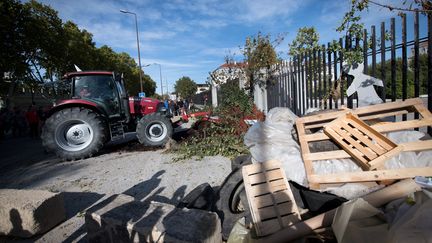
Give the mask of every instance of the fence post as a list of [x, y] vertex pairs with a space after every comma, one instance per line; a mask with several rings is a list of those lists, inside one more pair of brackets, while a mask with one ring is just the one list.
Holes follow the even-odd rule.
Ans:
[[322, 104], [323, 109], [327, 109], [327, 85], [326, 68], [326, 49], [325, 45], [322, 45], [322, 57], [323, 63], [322, 61], [323, 69], [323, 92], [321, 93], [325, 94], [320, 96], [324, 99], [322, 99]]
[[365, 28], [363, 31], [363, 54], [364, 72], [366, 74], [368, 74], [368, 42], [368, 38], [367, 31]]
[[322, 100], [322, 83], [321, 66], [321, 49], [318, 49], [317, 61], [318, 69], [318, 101], [318, 105], [315, 107], [319, 108], [321, 104]]
[[332, 96], [330, 92], [331, 92], [332, 88], [332, 82], [331, 65], [331, 53], [332, 55], [330, 48], [330, 43], [327, 44], [328, 58], [328, 74], [329, 78], [328, 80], [329, 88], [327, 92], [329, 92], [328, 95], [329, 108], [332, 109]]
[[[407, 58], [407, 44], [406, 25], [406, 14], [403, 14], [402, 17], [402, 100], [408, 99], [407, 98], [407, 73], [408, 69]], [[407, 120], [407, 115], [403, 113], [402, 119], [403, 121]]]
[[309, 77], [308, 79], [309, 62], [308, 58], [309, 56], [307, 51], [305, 54], [305, 73], [304, 71], [305, 79], [305, 85], [306, 101], [306, 105], [305, 109], [306, 111], [309, 107], [309, 101], [310, 97], [309, 92]]
[[[414, 95], [415, 97], [419, 97], [420, 91], [420, 87], [419, 76], [420, 72], [419, 57], [419, 13], [415, 11], [414, 24], [414, 87]], [[414, 115], [416, 120], [417, 119], [419, 118], [419, 114], [417, 111]]]
[[[428, 13], [428, 61], [428, 82], [427, 86], [428, 98], [428, 108], [431, 112], [432, 110], [432, 14]], [[432, 136], [432, 128], [428, 126], [428, 134]]]
[[[333, 54], [334, 58], [334, 76], [336, 81], [338, 79], [337, 72], [337, 63], [338, 59], [337, 58], [337, 54], [335, 50]], [[337, 110], [338, 106], [338, 99], [336, 96], [334, 100], [335, 104], [335, 107]], [[341, 51], [339, 53], [340, 62], [342, 63], [343, 55]], [[342, 48], [343, 48], [342, 39], [343, 38], [340, 38], [339, 43], [341, 47]], [[342, 79], [340, 76], [340, 87], [344, 86], [343, 85]], [[336, 92], [337, 86], [333, 88]], [[335, 84], [336, 86], [336, 83]], [[343, 103], [342, 104], [343, 106]]]
[[396, 99], [396, 54], [395, 47], [396, 43], [395, 30], [395, 18], [391, 18], [391, 87], [392, 97], [392, 101], [395, 101]]
[[385, 22], [382, 22], [381, 25], [381, 77], [383, 84], [382, 94], [381, 95], [384, 102], [386, 102], [386, 84], [385, 61], [386, 63], [385, 54]]
[[371, 25], [371, 36], [372, 58], [372, 65], [371, 76], [376, 77], [377, 77], [376, 74], [376, 32], [374, 24], [372, 27]]
[[301, 77], [301, 85], [299, 89], [299, 94], [301, 94], [302, 101], [301, 108], [301, 114], [304, 114], [306, 105], [306, 100], [305, 83], [305, 74], [304, 76], [305, 69], [305, 65], [303, 53], [301, 53], [300, 56], [300, 60], [299, 64], [301, 69], [300, 71]]

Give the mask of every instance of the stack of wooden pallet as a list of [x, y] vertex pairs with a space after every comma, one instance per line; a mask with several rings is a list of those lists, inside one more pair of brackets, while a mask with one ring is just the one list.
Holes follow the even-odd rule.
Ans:
[[[384, 181], [390, 183], [399, 179], [412, 178], [416, 176], [432, 176], [432, 167], [417, 168], [385, 169], [386, 161], [404, 151], [420, 151], [432, 149], [432, 140], [424, 140], [397, 144], [386, 137], [384, 133], [414, 129], [424, 127], [432, 126], [432, 114], [424, 106], [421, 99], [410, 99], [404, 101], [382, 104], [359, 108], [354, 110], [349, 109], [298, 118], [296, 124], [303, 158], [310, 187], [316, 189], [329, 184]], [[242, 170], [245, 188], [255, 230], [261, 242], [286, 242], [311, 233], [312, 230], [330, 225], [336, 210], [332, 210], [305, 221], [301, 221], [298, 209], [286, 177], [280, 163], [276, 161], [267, 162], [243, 166]], [[363, 198], [374, 206], [380, 206], [388, 202], [421, 189], [413, 180], [407, 179], [368, 195]], [[350, 158], [358, 164], [362, 171], [319, 175], [313, 172], [313, 163], [321, 160], [342, 159]], [[311, 144], [313, 143], [327, 140], [333, 142], [343, 149], [317, 152], [311, 152]], [[405, 121], [379, 122], [381, 118], [392, 117], [409, 114], [415, 119]]]
[[[432, 126], [432, 114], [423, 104], [420, 98], [363, 107], [353, 110], [345, 110], [304, 117], [297, 119], [296, 124], [301, 150], [310, 187], [317, 189], [327, 184], [374, 181], [388, 181], [407, 178], [412, 178], [416, 176], [432, 176], [432, 167], [421, 168], [384, 169], [384, 165], [387, 160], [403, 151], [419, 151], [432, 149], [432, 140], [418, 141], [400, 144], [396, 144], [385, 137], [383, 133], [407, 130], [423, 127]], [[355, 172], [319, 175], [314, 172], [313, 165], [315, 161], [336, 159], [351, 158], [364, 170], [360, 172]], [[341, 146], [342, 150], [337, 150], [317, 152], [311, 152], [310, 145], [315, 142], [323, 141], [330, 140]], [[414, 119], [405, 121], [383, 122], [376, 123], [377, 119], [402, 115], [413, 114]], [[323, 128], [325, 132], [312, 132]], [[375, 124], [367, 125], [369, 121], [374, 121]]]

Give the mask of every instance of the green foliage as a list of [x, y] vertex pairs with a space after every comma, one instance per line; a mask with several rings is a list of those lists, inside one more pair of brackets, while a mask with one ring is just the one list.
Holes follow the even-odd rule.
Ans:
[[175, 152], [177, 153], [176, 161], [192, 158], [193, 157], [202, 158], [206, 156], [213, 156], [220, 155], [232, 158], [240, 154], [247, 153], [247, 148], [243, 144], [243, 138], [244, 134], [239, 135], [235, 135], [235, 125], [224, 123], [214, 123], [210, 122], [203, 125], [206, 126], [189, 138], [181, 143]]
[[197, 89], [197, 85], [196, 84], [191, 78], [187, 77], [184, 76], [176, 81], [174, 88], [176, 93], [180, 95], [183, 98], [189, 98], [195, 94]]
[[[422, 54], [424, 55], [420, 55], [419, 60], [420, 67], [419, 72], [420, 94], [427, 94], [427, 77], [428, 73], [427, 60], [427, 54]], [[402, 96], [402, 59], [397, 57], [396, 62], [396, 70], [395, 74], [396, 86], [396, 98], [401, 100]], [[407, 98], [414, 98], [414, 62], [410, 60], [409, 67], [407, 71]], [[391, 60], [385, 61], [385, 77], [386, 95], [388, 99], [392, 98], [391, 83]], [[377, 78], [382, 79], [382, 68], [381, 63], [377, 63], [376, 67], [376, 71], [374, 76]], [[372, 76], [372, 68], [370, 65], [368, 68], [368, 73]]]
[[253, 115], [253, 105], [252, 101], [245, 92], [238, 87], [238, 82], [231, 81], [221, 85], [221, 103], [217, 110], [219, 120], [215, 122], [198, 121], [198, 128], [192, 136], [180, 144], [179, 148], [175, 151], [178, 155], [177, 160], [187, 159], [195, 156], [199, 158], [206, 156], [211, 156], [220, 155], [232, 158], [248, 151], [243, 143], [243, 139], [248, 127], [243, 121], [243, 118]]
[[289, 50], [288, 54], [292, 56], [295, 56], [305, 52], [313, 50], [317, 50], [319, 47], [319, 35], [314, 27], [304, 27], [298, 29], [297, 35], [296, 37], [289, 46]]
[[256, 36], [247, 37], [244, 47], [241, 50], [244, 56], [244, 61], [248, 63], [245, 69], [246, 75], [249, 79], [248, 88], [252, 93], [254, 85], [257, 83], [261, 86], [265, 85], [265, 81], [262, 80], [262, 72], [263, 68], [266, 74], [271, 66], [277, 63], [278, 59], [277, 54], [275, 50], [275, 45], [277, 45], [282, 41], [281, 37], [272, 42], [270, 35], [262, 35], [259, 31]]
[[229, 81], [226, 83], [221, 85], [220, 90], [220, 100], [219, 109], [223, 111], [231, 109], [234, 107], [238, 108], [239, 112], [242, 114], [248, 114], [252, 112], [253, 107], [252, 102], [250, 98], [244, 91], [239, 88], [238, 81]]
[[[11, 88], [2, 86], [0, 92], [4, 93], [9, 89], [9, 96], [13, 94], [14, 87], [19, 86], [34, 88], [45, 82], [51, 82], [60, 77], [67, 72], [74, 71], [74, 64], [78, 65], [82, 70], [104, 70], [115, 71], [124, 73], [126, 83], [139, 83], [138, 75], [140, 70], [132, 57], [125, 53], [116, 53], [110, 48], [106, 46], [97, 49], [92, 39], [92, 34], [84, 30], [79, 29], [75, 23], [68, 21], [64, 24], [55, 10], [48, 6], [33, 0], [22, 3], [15, 0], [2, 0], [0, 4], [0, 13], [2, 17], [0, 24], [0, 66], [0, 73], [7, 72], [12, 72]], [[156, 85], [147, 75], [144, 79], [145, 92], [150, 95], [154, 93]], [[127, 85], [130, 93], [135, 94], [140, 90], [133, 85]], [[0, 75], [0, 81], [3, 81], [3, 75]]]

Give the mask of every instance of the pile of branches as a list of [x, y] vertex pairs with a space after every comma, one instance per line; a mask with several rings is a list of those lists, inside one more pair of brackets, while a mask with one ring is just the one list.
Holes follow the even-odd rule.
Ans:
[[249, 127], [244, 120], [246, 119], [263, 121], [265, 117], [263, 113], [254, 106], [252, 101], [244, 91], [238, 88], [238, 85], [232, 84], [225, 84], [221, 89], [221, 104], [216, 110], [210, 110], [210, 113], [217, 115], [217, 119], [203, 120], [197, 121], [192, 129], [189, 136], [184, 140], [175, 148], [174, 152], [178, 155], [176, 160], [182, 160], [194, 157], [202, 158], [205, 156], [212, 156], [221, 155], [226, 157], [233, 158], [248, 151], [243, 142], [243, 138]]

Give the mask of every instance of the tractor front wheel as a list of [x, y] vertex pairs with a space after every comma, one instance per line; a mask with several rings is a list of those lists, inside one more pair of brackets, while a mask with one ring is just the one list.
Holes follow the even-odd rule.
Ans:
[[60, 110], [56, 112], [47, 119], [42, 131], [42, 142], [47, 151], [55, 152], [57, 156], [63, 159], [70, 160], [83, 159], [91, 156], [99, 151], [103, 146], [106, 140], [106, 127], [104, 122], [98, 114], [90, 110], [77, 107]]
[[154, 146], [162, 146], [166, 144], [166, 143], [172, 135], [173, 131], [172, 125], [170, 121], [167, 117], [162, 114], [158, 113], [152, 113], [141, 118], [137, 125], [136, 132], [140, 143], [145, 145]]

